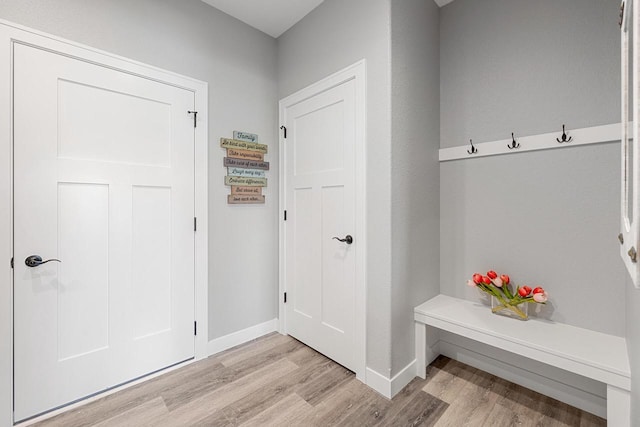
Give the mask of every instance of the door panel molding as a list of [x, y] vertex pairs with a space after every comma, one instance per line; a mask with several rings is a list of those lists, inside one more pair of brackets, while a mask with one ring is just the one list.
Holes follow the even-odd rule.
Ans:
[[208, 331], [208, 244], [207, 162], [208, 108], [208, 84], [204, 82], [83, 45], [3, 20], [0, 20], [0, 67], [0, 169], [0, 244], [0, 341], [4, 343], [0, 355], [0, 425], [13, 425], [13, 307], [13, 271], [9, 262], [13, 254], [13, 196], [12, 143], [13, 139], [12, 92], [13, 49], [16, 44], [23, 44], [122, 72], [188, 90], [194, 93], [195, 102], [194, 109], [199, 112], [195, 136], [195, 214], [198, 218], [198, 229], [195, 235], [195, 317], [198, 324], [198, 333], [195, 340], [195, 360], [207, 357]]
[[[279, 101], [279, 124], [284, 125], [287, 120], [286, 113], [287, 109], [349, 81], [355, 81], [355, 120], [356, 124], [355, 141], [355, 210], [356, 226], [354, 232], [359, 245], [356, 252], [355, 291], [355, 320], [356, 376], [360, 381], [365, 382], [366, 368], [366, 252], [367, 245], [366, 225], [366, 61], [363, 59]], [[286, 142], [284, 130], [280, 135], [279, 143], [280, 153], [279, 190], [279, 211], [280, 215], [279, 228], [279, 319], [278, 329], [280, 333], [286, 333], [286, 314], [284, 296], [287, 289], [286, 279], [285, 238], [285, 212], [287, 208], [286, 193]]]

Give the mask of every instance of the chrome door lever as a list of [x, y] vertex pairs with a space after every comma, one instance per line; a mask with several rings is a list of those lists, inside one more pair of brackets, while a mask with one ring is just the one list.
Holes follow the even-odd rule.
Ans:
[[25, 265], [31, 268], [53, 261], [57, 262], [61, 262], [60, 260], [56, 259], [50, 259], [43, 261], [42, 257], [38, 255], [31, 255], [25, 259]]

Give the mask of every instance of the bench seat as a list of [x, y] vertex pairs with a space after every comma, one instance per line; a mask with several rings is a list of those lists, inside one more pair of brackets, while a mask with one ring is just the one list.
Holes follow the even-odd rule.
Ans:
[[527, 322], [492, 314], [490, 308], [481, 304], [444, 295], [439, 295], [414, 308], [414, 316], [416, 331], [416, 349], [417, 375], [425, 379], [428, 353], [426, 338], [427, 326], [446, 331], [572, 372], [607, 384], [607, 416], [610, 425], [624, 426], [629, 424], [631, 378], [627, 347], [625, 338], [594, 331], [569, 325], [532, 317]]

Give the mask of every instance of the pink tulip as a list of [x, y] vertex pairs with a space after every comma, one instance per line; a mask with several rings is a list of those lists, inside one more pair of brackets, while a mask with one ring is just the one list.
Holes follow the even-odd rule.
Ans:
[[548, 299], [548, 294], [545, 292], [541, 292], [533, 294], [533, 298], [535, 302], [542, 303], [546, 302]]
[[498, 287], [502, 287], [503, 285], [503, 281], [498, 277], [497, 277], [493, 279], [493, 284]]
[[471, 287], [475, 287], [478, 285], [471, 279], [467, 281], [467, 285]]

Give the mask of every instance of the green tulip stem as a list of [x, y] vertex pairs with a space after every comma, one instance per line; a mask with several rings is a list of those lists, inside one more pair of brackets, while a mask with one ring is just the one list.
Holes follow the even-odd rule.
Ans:
[[508, 284], [503, 284], [503, 285], [502, 289], [509, 299], [513, 300], [514, 299], [514, 295], [511, 292]]

